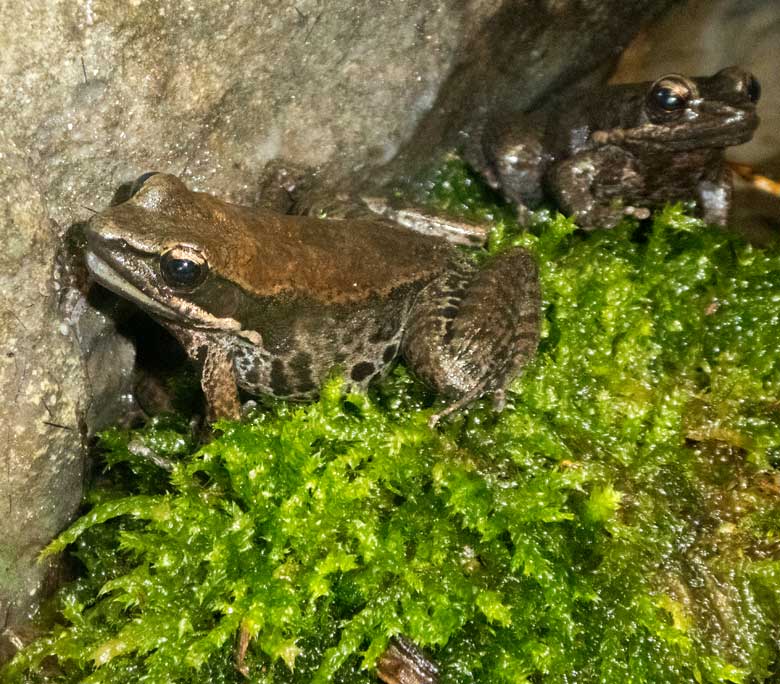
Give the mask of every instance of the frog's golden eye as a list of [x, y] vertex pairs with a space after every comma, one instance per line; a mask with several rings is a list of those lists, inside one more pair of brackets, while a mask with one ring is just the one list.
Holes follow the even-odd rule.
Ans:
[[208, 265], [204, 257], [191, 247], [181, 245], [172, 248], [163, 253], [160, 258], [160, 267], [163, 278], [168, 285], [177, 289], [193, 289], [204, 281], [208, 272]]
[[651, 108], [657, 111], [670, 112], [675, 112], [686, 108], [694, 94], [687, 80], [677, 76], [674, 75], [661, 78], [653, 84], [648, 95], [648, 103]]

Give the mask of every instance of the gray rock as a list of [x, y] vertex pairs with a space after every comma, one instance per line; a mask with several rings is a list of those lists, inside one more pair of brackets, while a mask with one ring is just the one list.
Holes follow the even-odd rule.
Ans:
[[11, 642], [20, 618], [38, 599], [46, 569], [33, 563], [38, 550], [73, 516], [80, 493], [82, 466], [78, 420], [85, 413], [94, 426], [122, 412], [101, 402], [78, 414], [78, 397], [86, 395], [85, 375], [90, 375], [101, 396], [129, 384], [132, 352], [124, 341], [112, 342], [110, 321], [85, 311], [80, 296], [68, 299], [77, 337], [91, 350], [84, 373], [57, 321], [50, 282], [57, 237], [50, 227], [50, 219], [64, 228], [107, 205], [117, 187], [150, 169], [177, 173], [195, 189], [206, 189], [236, 201], [252, 201], [264, 166], [275, 158], [318, 169], [318, 183], [346, 188], [416, 170], [458, 140], [458, 132], [493, 106], [529, 106], [550, 90], [610, 65], [644, 20], [657, 13], [672, 0], [429, 0], [420, 3], [403, 0], [279, 0], [273, 3], [244, 0], [176, 2], [172, 0], [55, 2], [0, 3], [0, 119], [3, 123], [3, 245], [0, 267], [2, 357], [0, 375], [6, 406], [0, 428], [11, 448], [4, 451], [0, 489], [2, 547], [0, 551], [0, 620]]
[[0, 131], [0, 195], [4, 198], [0, 219], [0, 315], [0, 392], [4, 407], [0, 414], [0, 551], [0, 658], [14, 648], [20, 638], [17, 629], [42, 596], [57, 565], [52, 561], [37, 565], [36, 559], [42, 547], [68, 524], [81, 498], [84, 463], [80, 430], [77, 419], [83, 379], [79, 354], [57, 314], [57, 300], [52, 275], [57, 240], [54, 226], [49, 220], [40, 190], [22, 156]]
[[19, 7], [7, 3], [0, 7], [0, 44], [4, 58], [0, 65], [0, 116], [8, 133], [34, 155], [33, 166], [45, 189], [52, 217], [64, 225], [85, 214], [85, 207], [104, 207], [118, 185], [152, 169], [183, 175], [191, 185], [239, 200], [249, 196], [265, 163], [277, 157], [321, 169], [320, 180], [334, 184], [363, 179], [409, 144], [423, 161], [493, 99], [530, 104], [548, 90], [615, 58], [639, 28], [643, 19], [656, 13], [671, 0], [449, 0], [407, 1], [285, 0], [269, 3], [235, 0], [181, 3], [165, 0], [62, 3], [34, 0], [25, 6], [24, 40], [20, 40]]

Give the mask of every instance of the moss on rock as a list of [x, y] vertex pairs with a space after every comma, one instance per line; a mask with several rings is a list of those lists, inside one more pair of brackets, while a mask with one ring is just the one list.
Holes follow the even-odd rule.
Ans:
[[[93, 507], [51, 546], [51, 552], [71, 546], [86, 567], [85, 577], [60, 592], [61, 622], [50, 633], [20, 653], [3, 675], [8, 682], [240, 682], [233, 662], [239, 628], [251, 635], [245, 661], [252, 682], [370, 682], [373, 662], [396, 633], [425, 646], [441, 665], [445, 683], [754, 682], [766, 679], [776, 666], [780, 597], [780, 353], [780, 255], [707, 228], [677, 207], [669, 207], [644, 226], [629, 220], [613, 231], [582, 234], [565, 218], [541, 213], [530, 231], [518, 232], [509, 209], [494, 202], [457, 161], [441, 170], [430, 191], [439, 206], [494, 219], [490, 251], [521, 243], [537, 255], [541, 267], [545, 320], [539, 354], [513, 386], [508, 407], [496, 416], [485, 401], [433, 431], [426, 424], [437, 403], [400, 367], [369, 395], [345, 394], [337, 377], [324, 388], [320, 401], [306, 405], [274, 403], [243, 424], [221, 423], [221, 436], [193, 454], [175, 420], [155, 420], [142, 431], [106, 433], [103, 438], [111, 467], [132, 469], [131, 484], [96, 492]], [[139, 443], [176, 463], [170, 475], [137, 458]], [[59, 661], [59, 674], [43, 674], [42, 661], [51, 654]]]

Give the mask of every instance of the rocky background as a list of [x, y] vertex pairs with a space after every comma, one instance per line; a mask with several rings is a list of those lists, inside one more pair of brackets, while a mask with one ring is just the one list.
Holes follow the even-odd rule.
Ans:
[[[455, 142], [459, 130], [492, 107], [529, 107], [546, 93], [589, 76], [595, 83], [607, 77], [621, 52], [646, 23], [671, 6], [677, 7], [675, 44], [713, 43], [712, 62], [697, 65], [706, 73], [736, 61], [753, 68], [764, 83], [767, 103], [780, 90], [774, 53], [755, 53], [733, 54], [733, 21], [760, 34], [768, 11], [778, 22], [777, 2], [675, 2], [671, 0], [381, 0], [279, 0], [271, 4], [244, 0], [175, 2], [171, 0], [36, 0], [0, 5], [0, 174], [3, 253], [0, 259], [0, 387], [5, 405], [0, 421], [5, 446], [0, 463], [0, 661], [24, 639], [23, 624], [43, 594], [49, 569], [34, 564], [35, 553], [75, 514], [82, 487], [84, 418], [98, 415], [89, 399], [105, 389], [105, 378], [120, 387], [133, 358], [126, 341], [114, 340], [110, 321], [78, 300], [69, 304], [70, 328], [59, 319], [53, 265], [65, 229], [108, 203], [117, 187], [151, 169], [183, 175], [190, 186], [240, 201], [252, 201], [265, 165], [275, 158], [317, 169], [320, 184], [349, 187], [425, 165]], [[643, 34], [647, 45], [658, 39], [664, 48], [636, 49], [632, 72], [625, 61], [622, 75], [631, 80], [641, 69], [690, 71], [688, 64], [661, 66], [649, 58], [668, 53], [670, 26]], [[73, 329], [92, 353], [83, 365]], [[746, 35], [740, 44], [760, 43]]]

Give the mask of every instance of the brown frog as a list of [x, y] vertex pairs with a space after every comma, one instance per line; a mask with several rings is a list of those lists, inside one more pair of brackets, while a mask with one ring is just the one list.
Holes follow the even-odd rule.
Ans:
[[760, 96], [760, 84], [752, 74], [732, 65], [710, 77], [691, 78], [677, 74], [666, 75], [651, 83], [608, 85], [597, 91], [578, 92], [560, 97], [529, 115], [505, 114], [488, 120], [472, 134], [464, 152], [468, 162], [483, 174], [489, 184], [517, 203], [521, 221], [527, 221], [528, 207], [536, 206], [547, 193], [586, 230], [614, 227], [626, 214], [646, 219], [650, 208], [672, 201], [695, 200], [706, 223], [725, 225], [731, 200], [732, 179], [723, 157], [724, 148], [749, 141], [759, 121], [755, 108]]
[[413, 372], [452, 402], [432, 420], [459, 408], [486, 392], [498, 397], [536, 349], [539, 335], [540, 297], [536, 265], [528, 252], [516, 247], [477, 266], [447, 240], [406, 229], [383, 219], [330, 220], [233, 205], [210, 195], [191, 191], [175, 176], [159, 173], [142, 175], [128, 200], [94, 215], [87, 225], [87, 266], [97, 282], [138, 305], [172, 332], [202, 369], [202, 384], [211, 417], [239, 417], [238, 387], [251, 394], [301, 400], [314, 396], [332, 367], [341, 366], [350, 384], [362, 388], [384, 373], [398, 356], [402, 357]]

